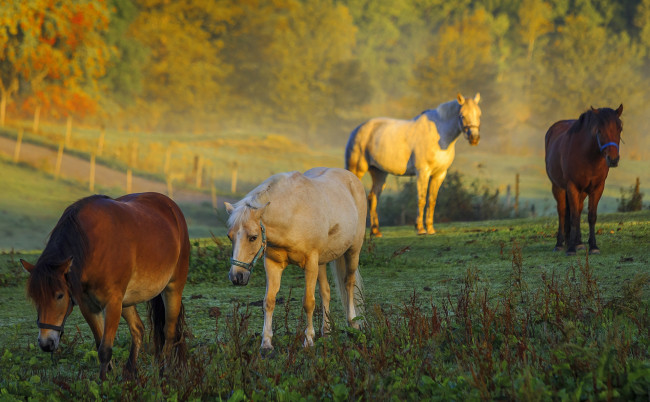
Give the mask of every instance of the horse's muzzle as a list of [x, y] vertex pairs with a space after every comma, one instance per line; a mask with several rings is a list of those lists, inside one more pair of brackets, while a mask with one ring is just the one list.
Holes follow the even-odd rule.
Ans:
[[478, 129], [474, 127], [467, 129], [466, 133], [466, 137], [468, 141], [471, 146], [474, 146], [478, 144], [480, 140], [480, 135]]
[[57, 348], [58, 346], [58, 342], [54, 339], [50, 337], [43, 338], [39, 337], [38, 340], [39, 347], [45, 352], [54, 352]]
[[232, 283], [237, 286], [243, 286], [247, 285], [250, 277], [250, 272], [248, 271], [237, 269], [232, 269], [232, 267], [229, 273], [229, 278]]
[[606, 156], [606, 160], [608, 167], [617, 167], [620, 159], [620, 156], [613, 157], [613, 158], [609, 156]]

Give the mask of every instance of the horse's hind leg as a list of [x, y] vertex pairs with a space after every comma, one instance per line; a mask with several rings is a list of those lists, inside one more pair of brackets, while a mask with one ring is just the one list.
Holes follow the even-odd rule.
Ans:
[[136, 372], [136, 361], [143, 342], [144, 330], [144, 326], [135, 306], [131, 306], [122, 309], [122, 316], [126, 321], [130, 331], [132, 342], [129, 357], [125, 369], [126, 373], [130, 375]]
[[385, 186], [385, 182], [387, 177], [387, 173], [371, 166], [369, 170], [372, 178], [372, 187], [368, 197], [368, 205], [371, 227], [371, 235], [377, 237], [381, 237], [382, 235], [379, 229], [379, 223], [377, 211], [377, 206], [378, 200]]
[[319, 290], [323, 307], [323, 321], [321, 329], [321, 335], [329, 334], [330, 328], [330, 303], [331, 297], [330, 286], [327, 279], [327, 268], [326, 264], [320, 264], [319, 267], [318, 278]]
[[316, 283], [320, 273], [320, 267], [318, 264], [318, 256], [314, 255], [305, 263], [305, 293], [303, 299], [303, 304], [306, 315], [307, 327], [305, 331], [304, 347], [313, 346], [314, 342], [313, 341], [315, 335], [315, 331], [313, 325], [313, 314], [315, 307], [315, 291]]
[[348, 324], [355, 329], [359, 329], [359, 322], [355, 320], [357, 312], [356, 310], [355, 293], [357, 271], [359, 263], [360, 250], [351, 250], [347, 251], [344, 255], [346, 266], [345, 291], [347, 294], [347, 301], [348, 301], [346, 314], [348, 319]]

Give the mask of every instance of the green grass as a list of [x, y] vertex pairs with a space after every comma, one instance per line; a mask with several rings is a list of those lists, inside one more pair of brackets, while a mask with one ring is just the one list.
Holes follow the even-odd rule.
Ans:
[[[139, 381], [123, 382], [121, 369], [127, 357], [130, 340], [127, 329], [121, 324], [113, 357], [118, 367], [104, 384], [97, 383], [98, 365], [90, 331], [76, 308], [68, 321], [62, 349], [51, 357], [37, 350], [35, 312], [23, 294], [26, 275], [19, 266], [18, 257], [34, 261], [38, 254], [0, 254], [0, 332], [0, 371], [0, 391], [18, 398], [93, 399], [187, 398], [244, 400], [275, 399], [396, 399], [566, 399], [578, 400], [646, 398], [650, 389], [649, 321], [650, 279], [647, 270], [650, 257], [650, 210], [636, 213], [600, 215], [597, 227], [601, 255], [568, 257], [553, 251], [555, 218], [541, 218], [438, 225], [435, 236], [416, 236], [412, 227], [383, 228], [384, 238], [366, 241], [361, 258], [361, 271], [364, 279], [367, 325], [362, 331], [346, 330], [338, 298], [333, 293], [332, 308], [335, 329], [331, 337], [317, 337], [316, 348], [304, 350], [301, 345], [304, 316], [301, 305], [304, 282], [302, 270], [290, 265], [284, 275], [274, 319], [275, 355], [263, 359], [258, 352], [262, 322], [261, 302], [266, 284], [262, 266], [258, 265], [247, 287], [233, 287], [227, 279], [230, 248], [226, 238], [194, 240], [190, 276], [183, 298], [193, 339], [188, 340], [192, 357], [189, 368], [175, 377], [158, 378], [150, 353], [141, 354]], [[315, 326], [319, 327], [321, 315], [316, 313]]]

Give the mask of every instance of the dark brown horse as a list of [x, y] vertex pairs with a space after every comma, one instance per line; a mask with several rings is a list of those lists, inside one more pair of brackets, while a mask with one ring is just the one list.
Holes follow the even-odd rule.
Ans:
[[169, 356], [174, 345], [175, 358], [182, 362], [185, 358], [184, 327], [184, 311], [181, 300], [189, 265], [190, 246], [186, 222], [180, 209], [170, 198], [158, 193], [129, 194], [114, 200], [106, 196], [96, 195], [79, 200], [67, 208], [51, 233], [45, 249], [35, 265], [20, 260], [30, 275], [27, 285], [27, 293], [36, 306], [38, 316], [37, 323], [40, 329], [38, 343], [43, 351], [54, 352], [57, 348], [64, 329], [64, 324], [74, 305], [78, 305], [94, 336], [100, 363], [100, 378], [104, 380], [111, 360], [113, 343], [121, 316], [127, 321], [132, 338], [130, 354], [126, 367], [127, 375], [135, 372], [137, 356], [143, 341], [144, 327], [134, 305], [149, 300], [149, 312], [156, 356]]
[[567, 255], [575, 255], [577, 249], [585, 249], [581, 239], [580, 218], [586, 196], [589, 195], [588, 211], [589, 233], [589, 254], [600, 254], [595, 237], [595, 225], [597, 217], [597, 206], [602, 194], [610, 167], [617, 167], [619, 160], [619, 145], [622, 128], [621, 116], [623, 109], [622, 103], [618, 109], [603, 108], [597, 109], [592, 108], [581, 115], [578, 120], [566, 120], [555, 123], [547, 131], [545, 140], [546, 162], [546, 171], [552, 183], [552, 191], [557, 204], [559, 223], [555, 251], [562, 249], [565, 239], [567, 244]]

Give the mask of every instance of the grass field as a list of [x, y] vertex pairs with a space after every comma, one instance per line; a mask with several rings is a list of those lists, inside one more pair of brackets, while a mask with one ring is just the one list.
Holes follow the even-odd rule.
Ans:
[[[91, 195], [86, 184], [75, 181], [62, 179], [55, 180], [50, 176], [30, 166], [16, 165], [0, 157], [0, 188], [2, 188], [0, 199], [0, 251], [41, 249], [44, 245], [48, 235], [67, 206], [79, 199]], [[186, 205], [181, 206], [188, 222], [191, 235], [195, 237], [203, 237], [210, 236], [210, 232], [223, 235], [224, 229], [219, 223], [217, 214], [209, 204], [195, 205]], [[123, 190], [111, 188], [97, 188], [95, 192], [115, 197], [123, 194]]]
[[[600, 215], [597, 227], [601, 255], [568, 257], [552, 252], [556, 220], [547, 216], [534, 219], [438, 224], [436, 236], [416, 236], [410, 227], [385, 228], [382, 239], [367, 240], [360, 261], [365, 287], [366, 324], [360, 331], [346, 330], [339, 302], [333, 294], [332, 316], [336, 325], [330, 337], [317, 336], [316, 347], [303, 350], [301, 336], [304, 324], [301, 302], [304, 287], [302, 271], [290, 265], [284, 275], [274, 319], [274, 354], [263, 358], [258, 352], [262, 322], [261, 302], [266, 284], [262, 267], [256, 268], [248, 287], [233, 287], [227, 279], [230, 248], [226, 238], [194, 240], [190, 276], [183, 298], [193, 339], [188, 340], [192, 357], [185, 371], [161, 378], [149, 352], [142, 353], [137, 380], [124, 382], [121, 369], [127, 357], [130, 338], [122, 322], [113, 355], [117, 367], [103, 384], [98, 382], [98, 364], [90, 332], [77, 309], [71, 314], [61, 349], [50, 357], [36, 347], [35, 311], [24, 295], [25, 275], [17, 259], [37, 260], [38, 252], [0, 255], [0, 331], [4, 334], [0, 341], [0, 398], [161, 400], [165, 399], [294, 400], [407, 399], [472, 400], [483, 399], [556, 400], [647, 400], [650, 389], [650, 292], [650, 210], [636, 213]], [[315, 327], [319, 327], [321, 314], [315, 314]]]

